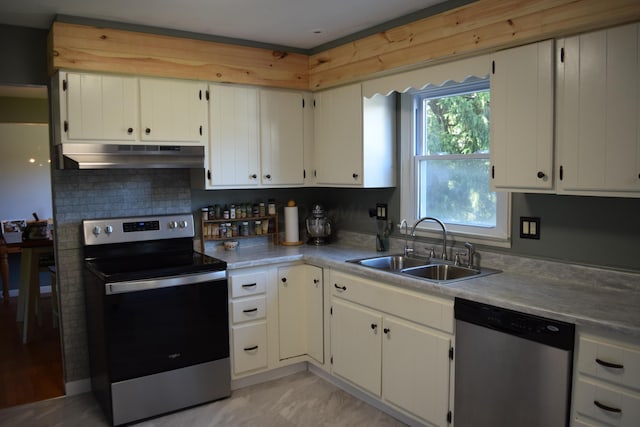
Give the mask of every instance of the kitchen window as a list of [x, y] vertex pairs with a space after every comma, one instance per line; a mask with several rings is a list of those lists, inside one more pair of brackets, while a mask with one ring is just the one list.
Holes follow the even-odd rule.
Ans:
[[[408, 92], [402, 96], [402, 169], [401, 215], [411, 224], [421, 217], [428, 216], [436, 217], [444, 222], [451, 234], [464, 236], [464, 240], [475, 241], [500, 246], [509, 246], [509, 209], [510, 201], [508, 193], [491, 192], [489, 179], [490, 161], [489, 143], [490, 95], [488, 78], [470, 78], [461, 83], [449, 82], [441, 86], [429, 86], [425, 89]], [[439, 227], [432, 222], [426, 221], [420, 224], [418, 234], [429, 234], [429, 230], [438, 231]]]

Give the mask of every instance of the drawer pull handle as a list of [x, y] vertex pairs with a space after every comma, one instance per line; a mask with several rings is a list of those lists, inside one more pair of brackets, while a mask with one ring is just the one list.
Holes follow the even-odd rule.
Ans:
[[346, 286], [340, 286], [336, 283], [335, 285], [334, 283], [334, 287], [339, 290], [344, 291], [346, 291]]
[[255, 346], [249, 347], [244, 348], [244, 351], [247, 352], [255, 350], [259, 349], [258, 348], [258, 347], [256, 344]]
[[619, 369], [623, 369], [625, 365], [610, 362], [604, 361], [598, 358], [595, 359], [595, 360], [599, 365], [604, 366], [610, 368]]
[[622, 413], [622, 410], [619, 408], [617, 408], [605, 405], [596, 400], [593, 401], [594, 405], [601, 409], [609, 412], [618, 413]]
[[253, 283], [251, 284], [243, 284], [242, 287], [245, 288], [253, 287], [257, 286], [257, 283]]
[[254, 308], [250, 309], [247, 309], [243, 310], [243, 313], [247, 313], [256, 312], [258, 311], [258, 308]]

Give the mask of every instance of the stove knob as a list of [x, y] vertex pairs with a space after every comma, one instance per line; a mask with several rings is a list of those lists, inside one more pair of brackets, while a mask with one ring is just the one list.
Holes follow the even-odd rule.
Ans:
[[189, 223], [185, 220], [181, 220], [179, 223], [179, 227], [183, 229], [186, 228], [187, 228], [188, 224]]
[[111, 225], [107, 225], [104, 230], [107, 235], [110, 235], [113, 231], [113, 227]]
[[175, 229], [179, 226], [178, 225], [177, 221], [170, 221], [168, 225], [169, 227], [169, 229]]
[[93, 233], [96, 237], [101, 234], [102, 231], [100, 226], [94, 226], [92, 233], [93, 231]]

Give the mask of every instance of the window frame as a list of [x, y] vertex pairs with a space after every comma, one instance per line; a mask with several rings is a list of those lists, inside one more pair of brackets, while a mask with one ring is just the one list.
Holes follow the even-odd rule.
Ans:
[[[402, 218], [406, 219], [410, 226], [417, 221], [419, 176], [418, 165], [419, 161], [416, 155], [416, 131], [415, 127], [418, 121], [415, 98], [417, 93], [423, 93], [425, 89], [420, 90], [411, 90], [401, 94], [400, 109], [400, 162], [401, 166], [400, 181], [400, 213]], [[455, 241], [456, 236], [463, 237], [465, 241], [491, 246], [511, 248], [511, 194], [507, 192], [496, 192], [496, 228], [445, 223], [451, 240]], [[424, 221], [417, 226], [416, 235], [420, 236], [437, 238], [441, 237], [441, 230], [437, 224], [431, 221]], [[450, 88], [433, 88], [433, 96], [442, 96], [459, 92]], [[452, 82], [448, 84], [462, 89], [459, 93], [469, 92], [468, 87], [475, 87], [473, 83], [468, 84]], [[487, 180], [491, 179], [487, 175]]]

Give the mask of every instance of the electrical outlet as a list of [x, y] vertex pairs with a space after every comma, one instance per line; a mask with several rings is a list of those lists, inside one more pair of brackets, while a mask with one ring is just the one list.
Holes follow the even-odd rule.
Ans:
[[520, 238], [535, 239], [540, 239], [540, 217], [520, 217]]

